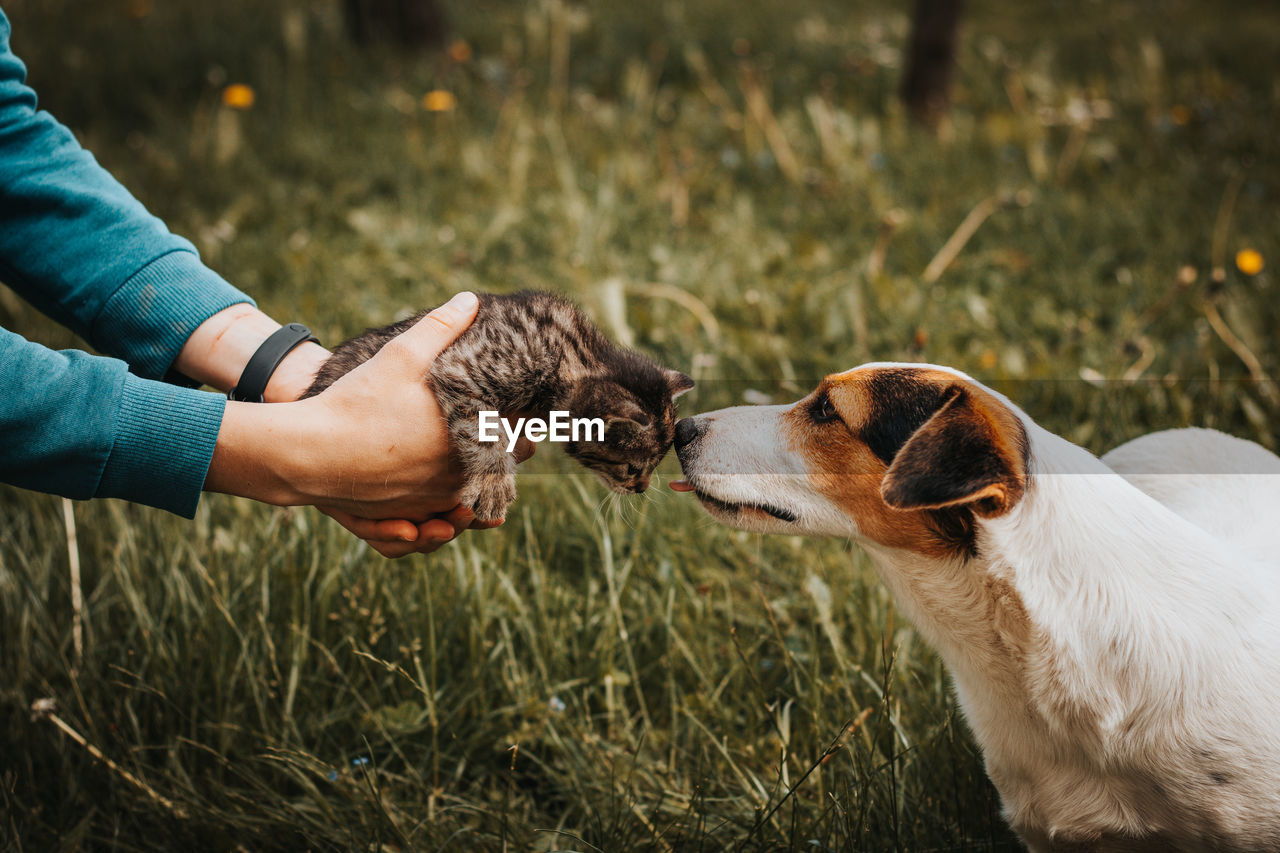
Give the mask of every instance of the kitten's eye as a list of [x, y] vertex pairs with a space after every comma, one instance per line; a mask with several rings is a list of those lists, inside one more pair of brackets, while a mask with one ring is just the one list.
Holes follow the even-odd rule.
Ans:
[[839, 419], [839, 415], [827, 394], [824, 394], [810, 406], [810, 415], [813, 422], [821, 424], [831, 423]]
[[640, 467], [634, 464], [629, 464], [626, 466], [627, 476], [635, 476], [640, 473]]

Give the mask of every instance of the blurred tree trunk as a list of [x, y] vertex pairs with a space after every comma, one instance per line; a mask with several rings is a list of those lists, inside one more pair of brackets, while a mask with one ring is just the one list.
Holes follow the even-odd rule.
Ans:
[[442, 48], [447, 42], [450, 30], [447, 15], [439, 0], [345, 0], [347, 23], [351, 37], [359, 44], [380, 43], [392, 43], [407, 48]]
[[917, 0], [915, 10], [901, 95], [913, 119], [930, 128], [937, 129], [947, 114], [950, 104], [950, 90], [955, 68], [957, 34], [962, 8], [962, 0]]

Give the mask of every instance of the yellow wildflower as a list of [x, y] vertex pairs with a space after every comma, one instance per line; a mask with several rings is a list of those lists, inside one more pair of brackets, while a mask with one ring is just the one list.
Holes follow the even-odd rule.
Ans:
[[1264, 267], [1264, 258], [1260, 252], [1251, 248], [1247, 248], [1238, 252], [1236, 256], [1236, 265], [1239, 270], [1247, 275], [1253, 276], [1261, 272]]
[[453, 110], [457, 105], [457, 100], [454, 94], [445, 90], [433, 90], [426, 93], [422, 99], [422, 105], [425, 110], [432, 112], [443, 112]]
[[256, 95], [254, 89], [248, 85], [236, 83], [226, 86], [222, 93], [222, 103], [229, 108], [240, 110], [247, 110], [254, 105]]

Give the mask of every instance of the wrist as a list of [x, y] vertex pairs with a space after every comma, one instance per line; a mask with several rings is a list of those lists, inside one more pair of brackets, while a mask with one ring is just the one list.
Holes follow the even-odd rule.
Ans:
[[[173, 365], [176, 370], [196, 381], [224, 391], [235, 387], [251, 357], [266, 340], [282, 326], [273, 319], [248, 303], [239, 303], [214, 314], [198, 327], [188, 339]], [[309, 387], [317, 370], [328, 354], [324, 348], [315, 343], [304, 343], [291, 351], [273, 373], [264, 393], [265, 402], [283, 402], [295, 400]]]
[[278, 506], [294, 506], [315, 503], [317, 496], [305, 486], [306, 450], [314, 445], [314, 436], [309, 434], [307, 426], [309, 416], [304, 403], [284, 403], [269, 406], [228, 400], [204, 485], [204, 490], [239, 496]]
[[325, 348], [315, 342], [305, 342], [289, 352], [273, 373], [264, 391], [265, 402], [278, 403], [295, 401], [310, 387], [320, 366], [326, 361], [330, 354]]

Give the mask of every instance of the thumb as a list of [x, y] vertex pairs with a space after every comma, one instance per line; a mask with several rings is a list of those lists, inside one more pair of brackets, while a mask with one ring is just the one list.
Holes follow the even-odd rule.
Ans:
[[478, 310], [478, 297], [470, 291], [463, 291], [454, 295], [450, 301], [434, 309], [413, 326], [399, 336], [399, 345], [410, 353], [427, 365], [472, 324]]

